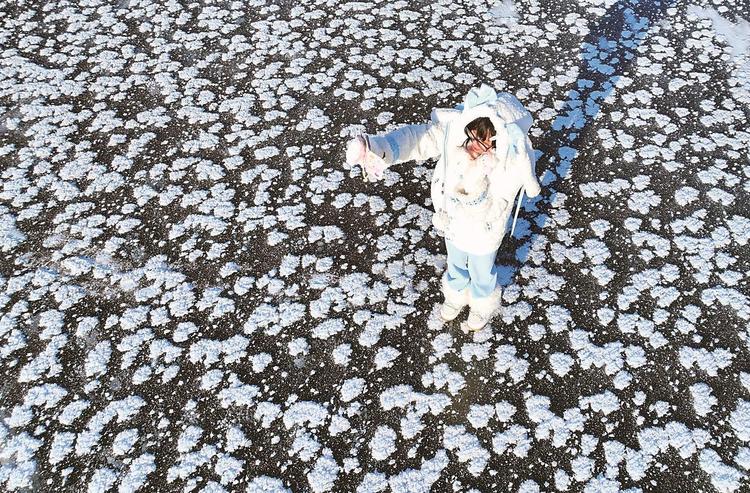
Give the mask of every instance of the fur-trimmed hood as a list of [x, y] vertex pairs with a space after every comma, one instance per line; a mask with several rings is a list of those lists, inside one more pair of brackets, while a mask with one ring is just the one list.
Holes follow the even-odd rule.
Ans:
[[455, 149], [461, 146], [466, 139], [464, 129], [469, 123], [477, 118], [484, 117], [489, 118], [497, 134], [493, 138], [496, 143], [496, 159], [504, 163], [518, 157], [522, 157], [526, 150], [527, 134], [533, 122], [532, 116], [514, 95], [507, 93], [498, 93], [491, 87], [483, 83], [479, 88], [472, 88], [464, 98], [464, 102], [453, 109], [447, 108], [436, 108], [432, 110], [431, 117], [432, 122], [449, 128], [445, 143], [447, 149]]

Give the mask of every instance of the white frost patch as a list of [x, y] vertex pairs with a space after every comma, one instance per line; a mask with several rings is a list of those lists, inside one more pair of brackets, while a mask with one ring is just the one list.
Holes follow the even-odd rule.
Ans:
[[296, 425], [303, 426], [306, 424], [314, 428], [322, 425], [328, 415], [326, 408], [319, 403], [308, 401], [294, 402], [284, 413], [283, 421], [286, 428], [289, 429]]
[[589, 408], [595, 412], [600, 412], [606, 415], [608, 415], [620, 409], [620, 404], [619, 400], [615, 394], [608, 390], [607, 390], [602, 393], [586, 397], [579, 398], [579, 407], [583, 409]]
[[564, 412], [562, 417], [556, 415], [549, 409], [550, 401], [549, 397], [538, 395], [529, 394], [525, 396], [525, 405], [527, 414], [530, 420], [537, 424], [534, 434], [537, 439], [548, 439], [552, 434], [552, 442], [555, 447], [561, 447], [565, 444], [572, 433], [578, 431], [583, 431], [586, 419], [579, 408], [572, 408], [568, 409]]
[[489, 356], [489, 352], [491, 345], [490, 343], [467, 343], [462, 345], [461, 352], [461, 359], [466, 362], [470, 362], [474, 358], [478, 361], [484, 360]]
[[16, 218], [10, 213], [8, 208], [4, 206], [0, 206], [0, 251], [5, 253], [9, 252], [26, 240], [26, 236], [21, 231], [16, 228]]
[[710, 386], [700, 382], [690, 386], [690, 393], [692, 398], [694, 410], [698, 416], [704, 417], [710, 414], [712, 407], [716, 405], [718, 401], [712, 394], [712, 390]]
[[352, 352], [351, 345], [346, 343], [342, 343], [334, 348], [332, 352], [332, 356], [335, 364], [343, 366], [347, 366]]
[[113, 442], [112, 448], [114, 456], [126, 455], [132, 448], [138, 439], [138, 430], [130, 428], [117, 434]]
[[190, 425], [182, 432], [177, 442], [177, 449], [179, 453], [186, 453], [192, 450], [197, 444], [203, 434], [203, 430], [199, 427], [192, 425]]
[[721, 493], [731, 493], [739, 489], [744, 475], [736, 469], [724, 463], [716, 452], [711, 449], [704, 449], [699, 456], [699, 464], [702, 470], [708, 474], [711, 480], [711, 484]]
[[359, 485], [357, 486], [356, 493], [379, 493], [385, 491], [388, 486], [387, 476], [383, 473], [379, 472], [367, 472], [365, 475]]
[[156, 471], [155, 457], [150, 454], [143, 454], [131, 462], [127, 473], [122, 479], [118, 490], [122, 493], [127, 492], [133, 492], [137, 490], [145, 484], [148, 475]]
[[750, 373], [746, 372], [740, 372], [739, 380], [742, 385], [746, 390], [749, 394], [750, 392]]
[[493, 450], [497, 455], [501, 455], [510, 450], [516, 457], [522, 458], [526, 457], [531, 447], [532, 443], [528, 435], [529, 430], [519, 425], [513, 425], [505, 431], [494, 435], [492, 441]]
[[90, 403], [84, 400], [75, 400], [66, 405], [60, 413], [58, 419], [60, 423], [67, 426], [72, 424], [82, 413], [86, 409], [89, 407]]
[[289, 455], [297, 455], [304, 463], [315, 457], [316, 453], [322, 448], [319, 442], [315, 438], [314, 436], [305, 430], [297, 430], [294, 440], [291, 447], [288, 451]]
[[699, 197], [699, 191], [694, 188], [687, 186], [678, 189], [675, 193], [675, 200], [679, 206], [684, 206], [698, 199]]
[[468, 470], [475, 477], [480, 475], [485, 469], [490, 457], [489, 452], [481, 446], [479, 440], [476, 436], [465, 431], [464, 426], [446, 426], [443, 437], [443, 446], [447, 449], [455, 452], [460, 463], [469, 462]]
[[737, 452], [735, 459], [735, 463], [745, 470], [750, 471], [750, 447], [740, 447]]
[[501, 401], [495, 404], [495, 411], [497, 418], [500, 422], [506, 423], [511, 421], [512, 417], [516, 412], [515, 406], [510, 403], [506, 401]]
[[251, 406], [254, 402], [255, 397], [259, 394], [259, 388], [253, 385], [245, 384], [239, 380], [235, 374], [230, 373], [229, 378], [229, 385], [218, 393], [220, 405], [224, 408], [231, 406]]
[[249, 480], [247, 491], [254, 491], [260, 493], [292, 493], [291, 489], [285, 487], [283, 482], [279, 479], [265, 476], [254, 477], [250, 482]]
[[527, 373], [530, 364], [525, 360], [516, 356], [516, 348], [511, 345], [502, 345], [497, 348], [496, 353], [495, 371], [499, 373], [503, 373], [507, 371], [514, 383], [518, 383], [523, 380]]
[[387, 459], [396, 449], [395, 442], [397, 436], [395, 431], [389, 427], [381, 424], [376, 430], [368, 445], [370, 446], [372, 457], [378, 461]]
[[254, 416], [255, 420], [261, 421], [261, 426], [264, 428], [269, 428], [273, 422], [275, 420], [282, 415], [281, 406], [269, 401], [264, 401], [257, 404]]
[[564, 353], [560, 353], [556, 353], [550, 354], [549, 358], [550, 366], [553, 372], [557, 375], [561, 377], [565, 376], [570, 370], [575, 360], [570, 356]]
[[490, 14], [499, 24], [503, 24], [511, 26], [518, 23], [519, 17], [513, 0], [502, 0], [501, 2], [497, 2], [490, 10]]
[[557, 469], [554, 476], [555, 486], [558, 491], [565, 491], [568, 489], [570, 482], [570, 478], [568, 474], [562, 469]]
[[340, 415], [336, 415], [331, 418], [331, 422], [328, 429], [329, 433], [333, 436], [335, 436], [347, 431], [352, 427], [348, 419]]
[[449, 391], [452, 395], [456, 395], [459, 391], [465, 387], [465, 380], [461, 374], [450, 370], [449, 366], [445, 363], [442, 363], [435, 366], [432, 371], [429, 371], [422, 375], [421, 381], [426, 388], [434, 384], [435, 388], [440, 389], [447, 385]]
[[73, 451], [73, 446], [76, 434], [69, 432], [57, 432], [51, 444], [49, 455], [49, 462], [52, 464], [56, 464], [60, 462]]
[[343, 319], [329, 319], [317, 325], [312, 331], [313, 337], [325, 340], [334, 335], [337, 334], [345, 329], [345, 325]]
[[440, 448], [433, 458], [423, 462], [419, 470], [408, 469], [391, 477], [388, 482], [393, 493], [427, 493], [432, 490], [432, 486], [439, 478], [442, 472], [449, 465], [449, 459], [445, 450]]
[[304, 119], [297, 124], [295, 129], [298, 131], [302, 131], [311, 128], [317, 130], [327, 126], [331, 120], [321, 109], [315, 108], [311, 108], [307, 113]]
[[272, 356], [267, 353], [258, 353], [260, 354], [253, 355], [250, 359], [252, 367], [254, 373], [259, 373], [263, 371], [272, 361]]
[[341, 387], [341, 398], [343, 402], [349, 402], [353, 400], [357, 397], [364, 391], [366, 384], [365, 380], [361, 378], [352, 378], [344, 381]]
[[446, 354], [450, 352], [452, 348], [453, 344], [453, 338], [448, 332], [444, 332], [437, 335], [433, 340], [431, 344], [434, 350], [434, 357], [439, 360]]
[[318, 458], [312, 471], [307, 476], [308, 483], [314, 493], [321, 493], [332, 489], [337, 478], [340, 468], [329, 449], [325, 449], [322, 455]]
[[118, 477], [116, 472], [108, 468], [98, 468], [92, 475], [88, 484], [87, 493], [104, 493], [110, 489], [117, 479]]
[[374, 361], [376, 370], [380, 370], [384, 368], [388, 368], [392, 367], [394, 361], [401, 353], [396, 349], [390, 346], [386, 346], [379, 349], [375, 356]]
[[308, 354], [310, 349], [310, 345], [304, 337], [299, 337], [294, 339], [288, 343], [289, 353], [291, 356], [306, 355]]
[[109, 340], [100, 342], [88, 353], [84, 367], [87, 378], [88, 377], [105, 374], [107, 369], [107, 365], [111, 356], [112, 349]]
[[236, 451], [237, 449], [247, 447], [251, 445], [250, 441], [239, 427], [232, 426], [227, 429], [226, 435], [226, 439], [225, 448], [229, 453]]
[[483, 405], [471, 404], [467, 418], [471, 424], [476, 429], [486, 427], [490, 420], [495, 414], [495, 408], [491, 405]]
[[741, 441], [746, 442], [750, 442], [750, 401], [739, 400], [735, 409], [730, 415], [729, 420], [737, 438]]
[[716, 377], [719, 370], [728, 367], [731, 363], [734, 355], [728, 350], [721, 348], [711, 351], [707, 349], [701, 348], [682, 347], [679, 351], [679, 361], [684, 368], [689, 369], [695, 364], [709, 376]]
[[421, 420], [421, 413], [409, 410], [400, 422], [401, 435], [407, 440], [415, 437], [424, 429], [424, 425]]
[[[238, 476], [242, 473], [244, 462], [229, 455], [221, 453], [217, 460], [214, 468], [214, 472], [219, 475], [221, 484], [227, 486], [233, 483]], [[223, 489], [217, 489], [217, 491], [223, 491]]]

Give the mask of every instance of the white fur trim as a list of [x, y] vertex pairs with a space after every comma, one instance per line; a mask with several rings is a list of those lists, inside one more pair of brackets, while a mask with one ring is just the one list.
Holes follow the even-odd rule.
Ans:
[[501, 307], [502, 286], [497, 286], [493, 292], [488, 297], [476, 298], [469, 294], [469, 305], [471, 310], [483, 314], [492, 314]]
[[465, 288], [461, 291], [458, 291], [450, 287], [447, 281], [447, 276], [444, 274], [441, 278], [441, 289], [446, 301], [453, 306], [465, 306], [469, 303], [470, 293], [469, 287]]

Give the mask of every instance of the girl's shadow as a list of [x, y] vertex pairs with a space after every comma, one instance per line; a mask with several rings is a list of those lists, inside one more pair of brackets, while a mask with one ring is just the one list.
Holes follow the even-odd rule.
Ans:
[[[539, 148], [550, 150], [543, 162], [552, 166], [551, 155], [560, 160], [553, 170], [551, 166], [546, 169], [541, 179], [542, 193], [533, 199], [525, 198], [524, 209], [532, 214], [531, 219], [535, 221], [539, 230], [543, 229], [549, 216], [543, 212], [550, 210], [555, 200], [556, 190], [548, 191], [550, 185], [567, 177], [577, 152], [574, 146], [575, 141], [587, 135], [591, 129], [589, 125], [602, 110], [600, 105], [614, 90], [617, 83], [634, 63], [637, 49], [643, 42], [650, 27], [663, 19], [667, 10], [676, 0], [645, 2], [635, 2], [631, 0], [621, 0], [614, 4], [591, 26], [581, 45], [582, 60], [578, 67], [577, 87], [568, 92], [562, 114], [551, 123], [551, 130], [539, 143]], [[511, 284], [520, 266], [499, 264], [498, 269], [498, 283], [505, 287]], [[521, 238], [531, 233], [531, 223], [519, 216], [514, 238]], [[527, 241], [516, 250], [515, 258], [523, 265], [528, 259], [531, 241]]]

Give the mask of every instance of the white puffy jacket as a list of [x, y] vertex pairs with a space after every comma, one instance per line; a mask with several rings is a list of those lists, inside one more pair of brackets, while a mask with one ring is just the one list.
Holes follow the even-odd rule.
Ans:
[[[470, 94], [464, 104], [455, 109], [433, 109], [430, 124], [406, 125], [388, 133], [369, 136], [370, 148], [389, 165], [414, 160], [439, 159], [432, 175], [431, 198], [436, 212], [433, 222], [456, 247], [470, 254], [486, 254], [495, 251], [501, 245], [517, 195], [520, 204], [524, 193], [533, 198], [541, 192], [535, 172], [535, 154], [527, 134], [532, 122], [532, 116], [515, 97], [508, 93], [497, 94], [487, 86], [482, 86], [479, 99], [475, 89], [473, 101]], [[496, 131], [496, 150], [486, 154], [473, 163], [462, 145], [466, 138], [464, 127], [474, 119], [483, 116], [490, 118]], [[488, 181], [487, 192], [463, 195], [457, 190], [476, 188], [476, 166], [480, 166]]]

